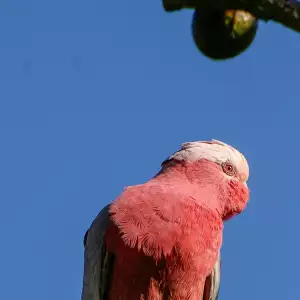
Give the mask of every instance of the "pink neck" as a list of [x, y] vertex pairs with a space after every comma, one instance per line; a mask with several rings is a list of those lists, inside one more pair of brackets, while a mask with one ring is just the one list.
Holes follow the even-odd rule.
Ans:
[[232, 180], [228, 180], [222, 171], [221, 167], [214, 163], [203, 159], [195, 163], [181, 162], [171, 163], [161, 170], [149, 183], [169, 185], [178, 190], [178, 192], [185, 193], [189, 196], [194, 198], [199, 206], [203, 206], [212, 211], [217, 213], [223, 219], [229, 219], [234, 215], [240, 213], [244, 208], [248, 199], [248, 190], [241, 184]]

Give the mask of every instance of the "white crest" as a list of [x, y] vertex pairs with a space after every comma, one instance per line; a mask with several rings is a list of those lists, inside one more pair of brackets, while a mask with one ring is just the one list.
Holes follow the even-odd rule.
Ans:
[[243, 154], [236, 149], [229, 145], [217, 140], [210, 141], [201, 141], [189, 142], [183, 143], [181, 149], [170, 156], [167, 160], [173, 160], [194, 162], [202, 159], [206, 159], [215, 163], [220, 164], [230, 161], [245, 178], [245, 182], [248, 178], [249, 174], [249, 169], [248, 164]]

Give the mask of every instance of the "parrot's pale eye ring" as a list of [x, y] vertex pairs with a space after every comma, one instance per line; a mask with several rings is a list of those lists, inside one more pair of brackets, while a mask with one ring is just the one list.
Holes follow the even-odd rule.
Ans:
[[230, 163], [228, 162], [224, 163], [223, 162], [222, 166], [224, 173], [225, 173], [230, 176], [232, 176], [236, 174], [236, 170], [234, 166]]

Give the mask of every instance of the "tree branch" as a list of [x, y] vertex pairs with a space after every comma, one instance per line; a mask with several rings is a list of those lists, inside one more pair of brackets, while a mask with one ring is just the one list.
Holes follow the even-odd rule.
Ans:
[[[244, 10], [249, 12], [259, 19], [265, 21], [274, 21], [280, 23], [285, 26], [295, 31], [300, 33], [300, 4], [294, 0], [290, 1], [282, 0], [163, 0], [164, 6], [166, 11], [171, 12], [177, 10], [190, 8], [195, 9], [196, 7], [213, 9], [220, 10], [235, 9]], [[173, 8], [167, 8], [168, 5]]]

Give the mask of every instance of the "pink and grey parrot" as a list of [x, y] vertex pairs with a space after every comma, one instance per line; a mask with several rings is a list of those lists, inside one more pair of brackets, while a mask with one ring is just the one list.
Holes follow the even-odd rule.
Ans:
[[217, 300], [220, 282], [220, 250], [222, 242], [223, 222], [242, 212], [247, 205], [249, 192], [246, 182], [249, 175], [249, 168], [245, 157], [237, 150], [222, 142], [214, 140], [183, 143], [181, 148], [162, 163], [162, 168], [155, 177], [143, 184], [127, 187], [119, 197], [100, 212], [87, 232], [84, 239], [85, 255], [82, 300]]

